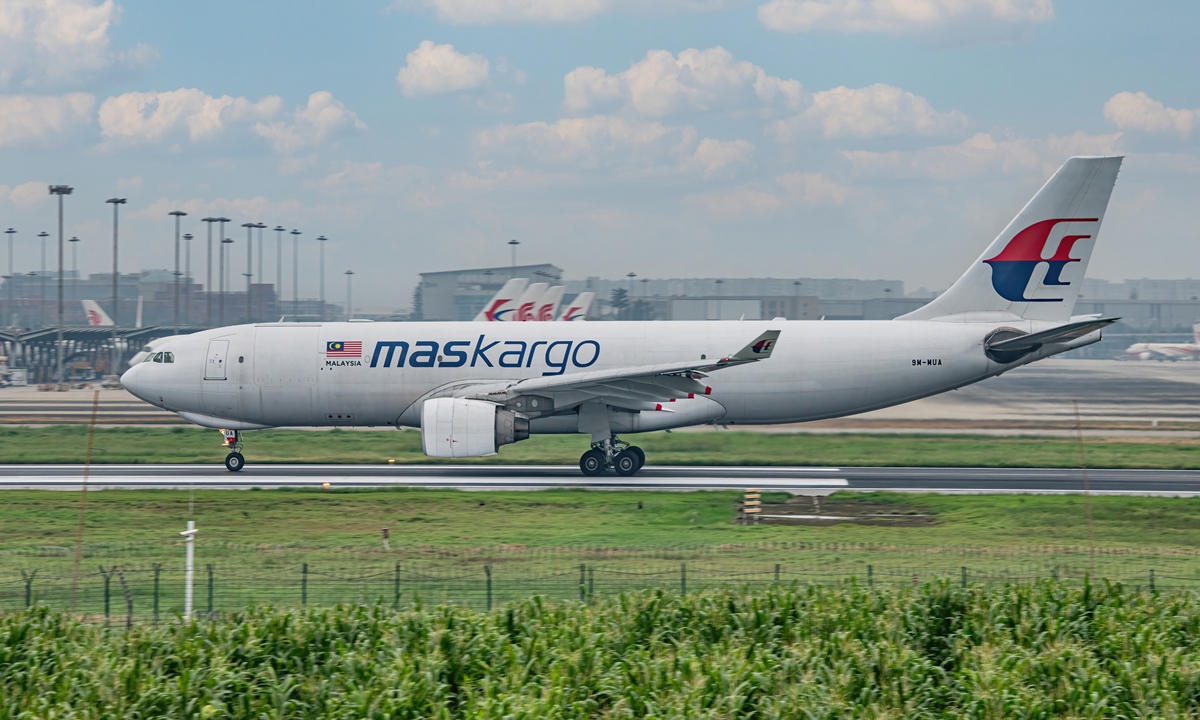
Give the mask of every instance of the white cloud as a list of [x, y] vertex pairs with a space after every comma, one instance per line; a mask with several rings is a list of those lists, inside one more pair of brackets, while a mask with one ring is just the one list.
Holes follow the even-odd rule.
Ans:
[[450, 44], [436, 45], [431, 41], [426, 40], [406, 56], [407, 64], [401, 68], [396, 78], [405, 96], [412, 97], [421, 95], [452, 92], [478, 87], [489, 79], [490, 72], [489, 61], [478, 53], [467, 55], [457, 52]]
[[688, 196], [687, 201], [694, 206], [701, 209], [714, 219], [725, 220], [760, 217], [771, 215], [784, 209], [785, 203], [777, 194], [768, 191], [749, 188], [736, 188], [731, 190], [716, 191]]
[[771, 125], [767, 131], [781, 142], [791, 140], [799, 131], [818, 128], [826, 138], [847, 137], [870, 138], [903, 135], [932, 136], [962, 132], [970, 125], [965, 115], [956, 110], [945, 113], [937, 112], [925, 98], [890, 85], [876, 84], [862, 88], [852, 89], [843, 86], [813, 94], [811, 104], [804, 112]]
[[143, 179], [139, 175], [128, 178], [117, 179], [117, 188], [122, 191], [137, 190], [143, 186]]
[[696, 132], [692, 127], [670, 127], [656, 121], [631, 120], [609, 115], [600, 115], [586, 118], [563, 118], [552, 124], [540, 121], [516, 125], [503, 124], [477, 134], [477, 143], [481, 150], [523, 153], [542, 160], [596, 165], [620, 162], [643, 164], [661, 159], [663, 155], [678, 154], [689, 151], [695, 142]]
[[1123, 130], [1137, 130], [1153, 133], [1168, 133], [1173, 132], [1183, 136], [1188, 136], [1196, 125], [1200, 124], [1200, 109], [1178, 109], [1167, 107], [1162, 103], [1154, 100], [1142, 92], [1135, 93], [1121, 92], [1109, 99], [1104, 106], [1104, 117]]
[[683, 109], [712, 110], [725, 108], [740, 109], [778, 103], [795, 110], [805, 99], [800, 82], [771, 76], [750, 61], [736, 61], [730, 52], [719, 46], [705, 50], [687, 49], [675, 56], [664, 50], [653, 50], [625, 71], [610, 75], [603, 69], [582, 65], [564, 77], [564, 105], [571, 111], [584, 112], [600, 104], [622, 101], [633, 112], [654, 117], [661, 117]]
[[503, 22], [569, 22], [587, 19], [607, 10], [612, 4], [607, 0], [399, 0], [391, 7], [422, 6], [434, 10], [439, 21], [454, 24], [489, 24]]
[[62, 96], [0, 95], [0, 147], [27, 142], [47, 142], [54, 136], [62, 135], [73, 128], [90, 122], [95, 101], [93, 95], [82, 93], [69, 93]]
[[699, 143], [694, 153], [684, 165], [685, 169], [694, 169], [700, 171], [707, 178], [711, 178], [731, 165], [749, 163], [753, 157], [754, 145], [744, 140], [722, 141], [711, 138], [704, 138]]
[[11, 188], [5, 185], [0, 185], [0, 199], [6, 199], [22, 210], [28, 209], [44, 201], [49, 197], [48, 190], [48, 183], [40, 181], [30, 181]]
[[894, 177], [915, 177], [943, 181], [957, 180], [996, 173], [1015, 172], [1047, 176], [1055, 171], [1066, 158], [1075, 155], [1112, 154], [1121, 135], [1093, 135], [1078, 132], [1065, 136], [1050, 136], [1044, 139], [1012, 138], [997, 140], [988, 134], [979, 133], [959, 143], [932, 147], [911, 151], [874, 152], [866, 151], [849, 151], [842, 153], [859, 173]]
[[306, 106], [297, 108], [292, 115], [291, 122], [277, 121], [269, 123], [259, 122], [253, 126], [253, 132], [269, 141], [276, 152], [290, 154], [319, 146], [329, 139], [349, 132], [366, 130], [367, 126], [356, 115], [326, 91], [320, 91], [310, 95]]
[[877, 32], [897, 34], [940, 30], [949, 27], [974, 26], [992, 34], [1054, 20], [1052, 0], [771, 0], [758, 9], [758, 18], [770, 30], [793, 33], [827, 30], [846, 33]]
[[848, 187], [831, 180], [820, 174], [793, 172], [775, 178], [780, 186], [784, 189], [789, 200], [812, 206], [833, 205], [839, 205], [845, 202], [852, 194], [852, 190]]
[[211, 138], [222, 133], [230, 122], [269, 119], [282, 109], [282, 99], [276, 96], [269, 96], [254, 103], [243, 97], [235, 98], [228, 96], [212, 97], [197, 89], [180, 89], [175, 91], [159, 92], [131, 92], [106, 99], [99, 109], [99, 120], [102, 133], [108, 138], [135, 143], [154, 143], [176, 136], [185, 130], [189, 139], [194, 142]]
[[0, 87], [12, 85], [31, 87], [48, 84], [78, 83], [114, 67], [141, 68], [153, 63], [157, 58], [157, 51], [143, 44], [124, 52], [114, 52], [110, 46], [109, 30], [119, 19], [120, 7], [110, 0], [97, 5], [89, 0], [3, 0], [0, 4]]

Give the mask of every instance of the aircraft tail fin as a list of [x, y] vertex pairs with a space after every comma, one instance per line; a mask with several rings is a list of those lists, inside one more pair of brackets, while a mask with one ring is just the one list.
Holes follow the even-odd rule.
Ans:
[[1069, 158], [969, 268], [947, 291], [922, 308], [897, 319], [906, 320], [927, 320], [932, 319], [998, 321], [1025, 319], [1069, 322], [1123, 158], [1115, 156]]
[[552, 286], [542, 296], [537, 302], [534, 319], [538, 321], [552, 321], [556, 318], [559, 305], [563, 296], [565, 290], [565, 286]]
[[504, 320], [519, 321], [532, 321], [536, 319], [535, 310], [539, 300], [547, 291], [548, 283], [531, 283], [516, 301], [514, 312]]
[[585, 321], [586, 317], [595, 296], [595, 293], [591, 291], [586, 291], [577, 295], [565, 308], [557, 320], [562, 321]]
[[93, 300], [82, 300], [81, 303], [90, 326], [113, 326], [114, 322], [97, 302]]
[[505, 319], [505, 315], [509, 315], [513, 312], [514, 304], [524, 291], [529, 281], [525, 278], [511, 278], [504, 285], [486, 305], [474, 319], [475, 322], [493, 322]]

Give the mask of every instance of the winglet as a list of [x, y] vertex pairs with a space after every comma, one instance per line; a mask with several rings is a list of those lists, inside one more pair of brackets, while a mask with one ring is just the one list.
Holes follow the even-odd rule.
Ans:
[[776, 342], [780, 334], [780, 330], [767, 330], [749, 344], [727, 359], [740, 362], [763, 360], [770, 357]]

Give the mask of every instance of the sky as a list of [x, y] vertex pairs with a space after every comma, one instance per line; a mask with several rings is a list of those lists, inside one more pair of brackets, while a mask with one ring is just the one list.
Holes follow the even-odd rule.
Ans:
[[[326, 236], [327, 298], [343, 296], [342, 272], [354, 270], [356, 307], [405, 309], [420, 272], [508, 264], [510, 239], [519, 239], [518, 261], [556, 263], [569, 277], [834, 277], [904, 279], [909, 289], [948, 287], [1067, 156], [1122, 153], [1126, 158], [1088, 274], [1106, 280], [1200, 276], [1200, 81], [1200, 3], [1188, 1], [1042, 0], [416, 0], [163, 3], [146, 0], [0, 0], [0, 226], [15, 228], [17, 272], [38, 268], [38, 231], [56, 232], [56, 211], [45, 186], [63, 182], [76, 190], [65, 202], [65, 234], [79, 237], [80, 272], [105, 272], [111, 267], [111, 196], [128, 198], [121, 217], [122, 271], [172, 266], [175, 210], [184, 210], [183, 231], [193, 233], [192, 272], [203, 283], [205, 216], [229, 216], [235, 274], [244, 273], [245, 221], [300, 230], [301, 297], [318, 295], [317, 236]], [[274, 233], [269, 233], [265, 280], [275, 281]]]

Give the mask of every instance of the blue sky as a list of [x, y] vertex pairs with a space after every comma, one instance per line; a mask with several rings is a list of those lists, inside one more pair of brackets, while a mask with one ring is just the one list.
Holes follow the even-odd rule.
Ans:
[[[556, 262], [570, 276], [828, 276], [905, 279], [911, 288], [948, 286], [1062, 160], [1072, 154], [1120, 153], [1128, 156], [1088, 275], [1110, 279], [1197, 276], [1200, 107], [1199, 3], [1021, 0], [414, 0], [332, 4], [311, 2], [201, 3], [0, 0], [0, 224], [18, 229], [17, 270], [36, 267], [36, 231], [54, 229], [44, 183], [71, 183], [66, 233], [81, 236], [80, 270], [101, 271], [109, 265], [109, 196], [129, 197], [123, 223], [124, 270], [169, 266], [173, 226], [166, 212], [186, 210], [185, 229], [203, 238], [202, 216], [215, 214], [302, 230], [302, 296], [316, 295], [316, 235], [329, 236], [328, 283], [347, 268], [356, 271], [356, 299], [374, 308], [406, 307], [418, 272], [507, 262], [507, 239], [521, 239], [521, 260]], [[244, 230], [228, 232], [242, 248]]]

